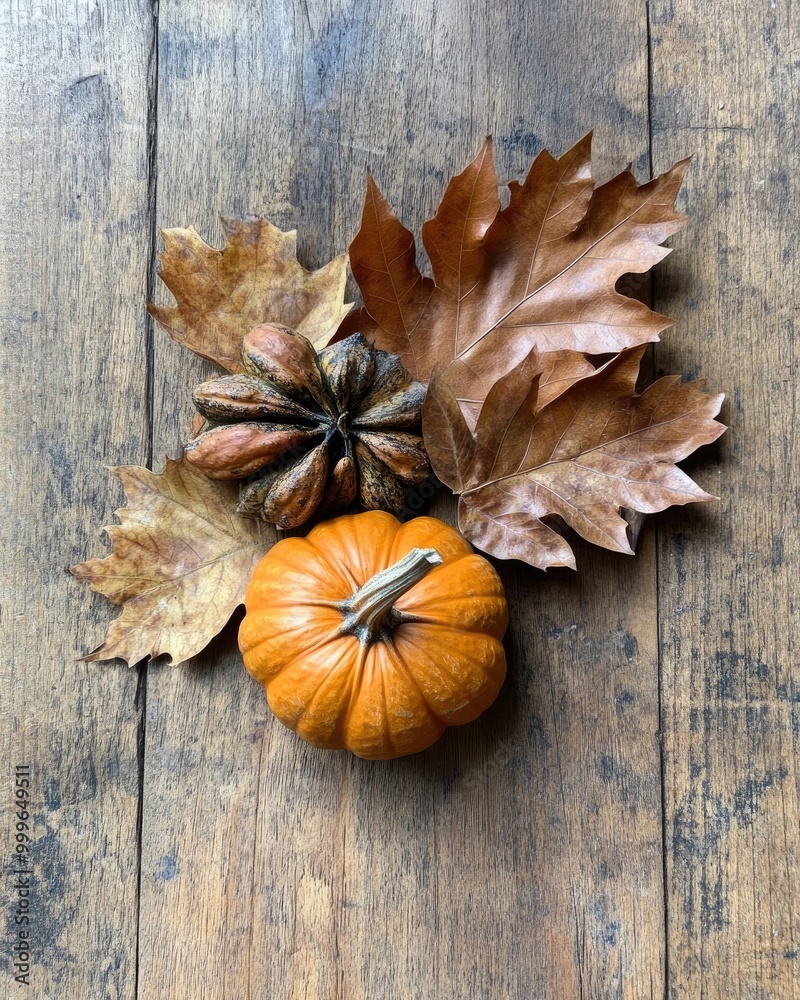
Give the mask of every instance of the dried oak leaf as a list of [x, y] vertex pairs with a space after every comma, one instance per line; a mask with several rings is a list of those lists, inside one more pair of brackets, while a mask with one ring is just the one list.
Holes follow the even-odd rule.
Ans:
[[[509, 205], [501, 210], [491, 142], [488, 138], [475, 160], [449, 184], [435, 217], [424, 224], [421, 236], [433, 269], [433, 280], [417, 269], [414, 236], [400, 223], [370, 175], [361, 227], [349, 250], [351, 266], [365, 304], [345, 319], [336, 340], [357, 329], [382, 349], [399, 355], [407, 369], [419, 380], [427, 382], [435, 366], [448, 365], [447, 380], [471, 427], [492, 384], [524, 359], [533, 347], [542, 352], [560, 352], [550, 363], [557, 386], [547, 390], [551, 397], [594, 369], [583, 354], [599, 355], [654, 341], [673, 321], [615, 290], [616, 281], [626, 273], [644, 273], [671, 251], [659, 245], [682, 226], [684, 218], [672, 208], [688, 161], [681, 161], [664, 174], [640, 186], [627, 170], [595, 190], [591, 170], [591, 134], [556, 160], [545, 150], [537, 156], [523, 184], [511, 181]], [[541, 391], [552, 379], [545, 373], [541, 380]]]
[[177, 342], [231, 372], [241, 372], [240, 355], [242, 338], [253, 328], [268, 321], [283, 324], [303, 334], [318, 348], [326, 346], [352, 305], [344, 302], [347, 256], [342, 254], [314, 272], [307, 271], [296, 259], [296, 231], [283, 232], [264, 219], [221, 219], [228, 240], [221, 251], [205, 243], [194, 228], [164, 230], [166, 249], [161, 255], [161, 278], [176, 299], [176, 306], [147, 305], [151, 314]]
[[121, 479], [129, 504], [116, 512], [120, 524], [105, 528], [115, 548], [110, 556], [93, 559], [71, 568], [73, 574], [92, 588], [123, 608], [121, 615], [111, 623], [104, 644], [83, 658], [84, 662], [120, 658], [132, 665], [144, 658], [168, 654], [176, 665], [198, 654], [224, 626], [237, 606], [243, 602], [245, 590], [254, 566], [275, 540], [274, 530], [261, 523], [239, 517], [234, 512], [238, 489], [230, 484], [211, 481], [184, 461], [169, 460], [161, 475], [134, 465], [111, 470]]
[[497, 557], [519, 559], [539, 568], [576, 565], [573, 553], [565, 538], [543, 519], [557, 516], [590, 542], [617, 552], [631, 553], [621, 507], [649, 514], [670, 506], [713, 499], [675, 465], [700, 446], [715, 441], [726, 428], [715, 420], [724, 396], [704, 393], [703, 382], [682, 382], [678, 376], [661, 378], [638, 396], [635, 387], [644, 346], [626, 350], [543, 407], [538, 408], [539, 364], [535, 351], [491, 388], [472, 434], [441, 370], [433, 374], [423, 409], [424, 439], [431, 463], [438, 477], [459, 494], [459, 528], [474, 545]]

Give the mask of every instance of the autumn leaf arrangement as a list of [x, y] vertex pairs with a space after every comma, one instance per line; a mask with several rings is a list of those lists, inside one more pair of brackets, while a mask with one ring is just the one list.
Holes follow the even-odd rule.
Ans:
[[104, 640], [85, 660], [125, 659], [130, 663], [167, 654], [177, 664], [201, 652], [241, 604], [252, 569], [284, 530], [343, 510], [376, 509], [407, 513], [432, 476], [458, 495], [458, 528], [473, 546], [496, 559], [518, 559], [540, 569], [576, 566], [565, 528], [608, 550], [632, 553], [626, 512], [653, 513], [671, 506], [712, 499], [675, 464], [725, 431], [716, 418], [723, 398], [677, 376], [664, 377], [637, 392], [643, 352], [672, 322], [616, 288], [623, 275], [643, 274], [670, 252], [662, 245], [685, 221], [673, 208], [687, 162], [639, 186], [629, 170], [595, 187], [589, 135], [557, 159], [542, 151], [522, 183], [511, 181], [503, 208], [489, 139], [469, 166], [449, 182], [436, 215], [421, 227], [432, 276], [418, 269], [415, 242], [369, 176], [361, 226], [349, 249], [349, 262], [364, 303], [354, 311], [344, 302], [347, 254], [310, 273], [296, 261], [296, 233], [284, 233], [264, 220], [225, 220], [226, 244], [221, 251], [208, 246], [193, 229], [166, 231], [161, 277], [175, 298], [174, 307], [149, 306], [156, 321], [181, 345], [218, 365], [225, 373], [193, 389], [197, 415], [180, 461], [168, 460], [162, 474], [137, 467], [117, 468], [128, 502], [108, 531], [114, 552], [72, 568], [74, 574], [122, 608]]

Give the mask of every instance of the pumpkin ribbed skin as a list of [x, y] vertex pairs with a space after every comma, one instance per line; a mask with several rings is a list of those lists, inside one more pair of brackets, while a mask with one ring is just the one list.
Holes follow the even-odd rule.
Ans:
[[[427, 516], [402, 524], [387, 512], [371, 511], [318, 524], [306, 537], [280, 540], [257, 565], [246, 594], [246, 616], [240, 628], [239, 640], [246, 668], [266, 689], [270, 707], [279, 720], [311, 744], [330, 749], [346, 748], [366, 759], [387, 759], [424, 750], [439, 738], [447, 726], [471, 722], [494, 701], [505, 677], [506, 663], [501, 640], [507, 626], [508, 612], [503, 586], [494, 568], [451, 526]], [[394, 601], [385, 628], [371, 642], [344, 632], [346, 617], [340, 607], [379, 572], [393, 566], [414, 550], [434, 548], [443, 560]]]

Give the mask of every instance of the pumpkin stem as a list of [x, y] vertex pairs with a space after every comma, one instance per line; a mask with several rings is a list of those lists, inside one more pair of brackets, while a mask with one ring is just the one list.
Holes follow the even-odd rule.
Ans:
[[395, 601], [420, 580], [432, 569], [443, 562], [442, 557], [435, 548], [415, 548], [395, 564], [377, 573], [369, 580], [350, 598], [340, 603], [339, 608], [344, 617], [343, 633], [356, 635], [364, 646], [372, 643], [384, 629]]

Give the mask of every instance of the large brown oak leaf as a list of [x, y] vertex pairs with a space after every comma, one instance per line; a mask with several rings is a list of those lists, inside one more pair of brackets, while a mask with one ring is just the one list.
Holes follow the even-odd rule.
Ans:
[[459, 528], [473, 544], [496, 557], [519, 559], [541, 568], [576, 565], [568, 540], [544, 519], [558, 517], [590, 542], [617, 552], [632, 553], [621, 507], [649, 514], [673, 505], [713, 499], [675, 465], [699, 447], [717, 439], [726, 428], [715, 420], [724, 396], [705, 393], [702, 382], [683, 382], [676, 376], [661, 378], [639, 395], [634, 391], [644, 346], [625, 350], [590, 376], [580, 379], [546, 405], [539, 406], [540, 363], [535, 351], [491, 388], [472, 432], [442, 370], [437, 370], [431, 379], [423, 412], [424, 439], [432, 465], [439, 478], [459, 494]]
[[253, 568], [277, 537], [269, 525], [237, 516], [234, 511], [238, 490], [234, 484], [211, 481], [184, 461], [169, 460], [161, 475], [135, 465], [111, 470], [121, 479], [129, 504], [116, 512], [120, 524], [105, 529], [113, 545], [113, 554], [72, 567], [73, 574], [122, 608], [122, 614], [111, 623], [104, 643], [84, 658], [87, 662], [119, 657], [130, 664], [167, 654], [176, 665], [199, 653], [225, 625], [238, 605], [242, 603]]
[[533, 347], [542, 352], [561, 352], [560, 389], [592, 370], [584, 354], [599, 355], [654, 341], [673, 321], [616, 290], [616, 283], [625, 273], [644, 273], [670, 252], [660, 244], [683, 225], [684, 218], [672, 208], [688, 161], [682, 161], [656, 179], [639, 186], [629, 170], [594, 189], [591, 168], [591, 135], [586, 136], [557, 160], [545, 150], [537, 156], [523, 184], [510, 182], [510, 203], [501, 210], [490, 139], [474, 161], [449, 183], [436, 216], [422, 226], [422, 239], [433, 269], [433, 278], [424, 276], [417, 267], [414, 236], [401, 224], [369, 175], [361, 227], [349, 249], [351, 266], [365, 304], [345, 319], [337, 339], [358, 329], [385, 350], [398, 354], [415, 377], [426, 382], [436, 366], [448, 365], [447, 381], [472, 427], [480, 404], [495, 381], [523, 361]]
[[176, 299], [176, 306], [147, 306], [152, 315], [177, 342], [231, 372], [241, 372], [240, 346], [246, 333], [267, 321], [284, 325], [306, 336], [319, 349], [328, 343], [352, 305], [344, 303], [347, 257], [343, 253], [315, 272], [308, 272], [296, 259], [296, 231], [283, 232], [264, 219], [222, 219], [227, 241], [221, 251], [206, 244], [193, 227], [163, 231], [166, 249], [161, 258], [160, 277]]

